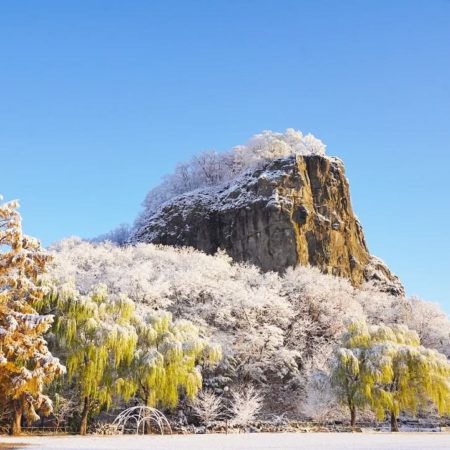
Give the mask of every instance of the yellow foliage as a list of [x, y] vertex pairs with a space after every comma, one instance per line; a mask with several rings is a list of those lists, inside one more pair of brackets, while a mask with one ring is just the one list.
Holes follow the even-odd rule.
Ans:
[[346, 403], [353, 395], [353, 404], [370, 406], [381, 420], [387, 411], [395, 418], [403, 411], [415, 414], [420, 408], [424, 409], [433, 404], [440, 414], [450, 414], [450, 361], [441, 353], [421, 346], [417, 333], [403, 325], [396, 325], [389, 327], [385, 325], [369, 326], [362, 321], [350, 325], [342, 341], [342, 346], [337, 353], [333, 373], [333, 380], [341, 399]]
[[99, 285], [88, 295], [82, 295], [70, 284], [66, 284], [61, 288], [57, 297], [57, 317], [55, 325], [55, 331], [59, 339], [59, 345], [65, 348], [69, 380], [75, 382], [78, 387], [81, 396], [88, 398], [90, 402], [96, 402], [99, 407], [104, 406], [108, 407], [112, 404], [114, 396], [130, 397], [135, 389], [134, 382], [118, 376], [117, 371], [123, 365], [129, 365], [134, 356], [137, 340], [137, 334], [131, 320], [134, 310], [134, 304], [126, 298], [113, 299], [109, 298], [105, 285]]
[[198, 364], [211, 365], [220, 361], [222, 356], [219, 346], [209, 344], [207, 340], [200, 336], [200, 330], [191, 323], [185, 320], [173, 321], [171, 314], [165, 312], [149, 315], [140, 322], [137, 328], [139, 335], [137, 356], [133, 363], [132, 369], [140, 383], [138, 394], [148, 406], [162, 405], [168, 407], [174, 407], [178, 404], [180, 391], [184, 391], [188, 398], [195, 398], [202, 385], [202, 376], [197, 367]]
[[202, 386], [202, 377], [197, 364], [212, 365], [221, 360], [221, 351], [219, 346], [211, 345], [201, 336], [198, 328], [188, 321], [173, 321], [171, 313], [163, 312], [151, 314], [143, 318], [136, 313], [134, 303], [124, 296], [116, 297], [108, 295], [106, 288], [101, 285], [97, 287], [88, 295], [82, 295], [69, 283], [61, 287], [58, 295], [54, 296], [57, 306], [57, 317], [54, 329], [67, 356], [68, 379], [77, 385], [81, 396], [85, 398], [88, 405], [94, 404], [99, 408], [103, 406], [109, 408], [115, 400], [121, 398], [127, 400], [137, 394], [148, 406], [161, 405], [168, 407], [174, 407], [178, 404], [180, 392], [184, 392], [189, 399], [195, 397]]
[[41, 247], [39, 241], [23, 234], [20, 215], [17, 210], [19, 202], [14, 201], [0, 205], [0, 352], [0, 402], [14, 404], [16, 417], [25, 414], [30, 422], [37, 420], [36, 410], [40, 410], [45, 414], [51, 413], [51, 401], [42, 392], [45, 385], [64, 372], [64, 367], [51, 354], [43, 337], [52, 324], [53, 316], [38, 315], [34, 307], [42, 305], [48, 289], [42, 281], [42, 276], [46, 271], [46, 266], [51, 258]]

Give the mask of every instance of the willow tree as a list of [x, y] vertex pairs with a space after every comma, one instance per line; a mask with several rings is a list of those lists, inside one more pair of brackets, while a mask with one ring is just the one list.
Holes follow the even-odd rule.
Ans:
[[23, 234], [20, 215], [17, 210], [19, 206], [17, 201], [0, 204], [0, 382], [2, 402], [13, 411], [11, 434], [20, 434], [23, 414], [31, 422], [38, 420], [37, 410], [48, 415], [52, 410], [52, 404], [49, 398], [42, 393], [45, 385], [64, 372], [64, 367], [51, 354], [43, 337], [52, 324], [53, 315], [39, 315], [34, 308], [44, 297], [46, 290], [41, 281], [50, 257], [41, 247], [37, 240]]
[[359, 322], [355, 322], [350, 324], [347, 331], [343, 336], [341, 342], [341, 346], [336, 353], [332, 367], [331, 378], [332, 384], [339, 400], [349, 408], [351, 428], [354, 428], [356, 424], [356, 412], [358, 407], [362, 407], [368, 403], [368, 390], [370, 390], [370, 380], [366, 378], [366, 373], [365, 366], [367, 349], [369, 348], [370, 336], [366, 324]]
[[135, 357], [131, 370], [136, 381], [137, 395], [147, 406], [162, 406], [172, 408], [178, 405], [180, 390], [190, 399], [193, 399], [202, 387], [202, 376], [198, 366], [203, 365], [207, 366], [217, 363], [221, 358], [221, 350], [219, 346], [211, 344], [200, 335], [200, 330], [190, 322], [185, 320], [173, 321], [170, 312], [160, 312], [148, 315], [137, 323], [137, 330], [139, 338]]
[[398, 431], [398, 417], [401, 412], [416, 414], [419, 409], [427, 409], [432, 403], [440, 414], [450, 413], [450, 363], [446, 356], [434, 350], [428, 349], [420, 345], [420, 340], [416, 332], [401, 325], [389, 326], [368, 326], [363, 322], [351, 325], [342, 340], [343, 347], [338, 350], [333, 373], [333, 380], [341, 400], [349, 405], [350, 409], [367, 404], [376, 414], [379, 419], [384, 419], [386, 412], [390, 415], [391, 431]]
[[137, 335], [132, 322], [135, 318], [134, 303], [124, 296], [114, 297], [109, 297], [105, 286], [99, 285], [89, 295], [82, 295], [68, 283], [60, 288], [56, 295], [57, 318], [55, 324], [55, 331], [66, 357], [69, 382], [73, 382], [83, 404], [81, 415], [80, 434], [87, 434], [88, 415], [94, 410], [98, 410], [103, 407], [109, 408], [115, 397], [129, 399], [135, 390], [134, 381], [119, 377], [119, 371], [124, 367], [130, 365], [134, 357], [137, 340]]
[[[370, 330], [371, 344], [367, 357], [371, 364], [367, 366], [368, 377], [371, 377], [372, 387], [370, 391], [370, 399], [372, 406], [378, 417], [384, 417], [386, 410], [390, 415], [392, 431], [398, 431], [398, 417], [401, 411], [416, 414], [419, 409], [428, 408], [430, 404], [434, 404], [439, 414], [450, 414], [450, 362], [446, 356], [434, 350], [426, 348], [420, 345], [420, 339], [415, 331], [409, 329], [405, 326], [397, 325], [392, 327], [382, 326], [374, 327]], [[372, 363], [374, 370], [370, 370]]]

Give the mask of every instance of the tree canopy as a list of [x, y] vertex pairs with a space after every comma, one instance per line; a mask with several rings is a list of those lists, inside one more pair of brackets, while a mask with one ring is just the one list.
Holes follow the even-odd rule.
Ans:
[[418, 334], [404, 325], [375, 325], [369, 326], [364, 322], [357, 322], [350, 325], [342, 340], [341, 346], [336, 355], [333, 372], [333, 380], [340, 399], [348, 405], [352, 414], [352, 425], [354, 425], [353, 415], [356, 407], [367, 405], [374, 411], [379, 419], [383, 419], [387, 411], [391, 417], [391, 427], [394, 432], [398, 430], [397, 419], [401, 411], [416, 414], [419, 409], [429, 409], [431, 403], [441, 415], [450, 413], [450, 363], [446, 356], [437, 351], [421, 346]]
[[128, 400], [135, 395], [148, 406], [176, 407], [181, 389], [189, 399], [195, 397], [202, 385], [202, 377], [198, 365], [214, 364], [221, 359], [220, 347], [210, 344], [201, 336], [198, 328], [186, 320], [173, 322], [171, 313], [161, 312], [141, 316], [136, 312], [134, 302], [122, 294], [117, 295], [109, 294], [105, 285], [99, 285], [90, 293], [82, 295], [69, 283], [62, 286], [53, 294], [57, 313], [57, 319], [54, 327], [62, 354], [66, 355], [69, 382], [73, 382], [83, 401], [83, 409], [81, 415], [80, 434], [86, 434], [89, 414], [104, 407], [109, 408], [115, 400]]
[[51, 256], [41, 248], [40, 243], [35, 239], [23, 234], [20, 215], [17, 210], [19, 206], [17, 201], [0, 204], [0, 384], [1, 388], [0, 399], [3, 405], [14, 410], [12, 428], [12, 434], [18, 434], [21, 430], [21, 423], [23, 414], [31, 422], [39, 420], [36, 410], [48, 415], [52, 410], [52, 403], [49, 397], [43, 394], [44, 386], [52, 381], [55, 377], [64, 373], [65, 369], [49, 351], [44, 336], [53, 322], [53, 315], [39, 315], [34, 308], [43, 298], [48, 290], [41, 280]]
[[137, 323], [137, 330], [139, 338], [137, 349], [131, 370], [135, 377], [137, 385], [137, 393], [147, 406], [158, 406], [175, 407], [179, 400], [179, 389], [183, 389], [188, 399], [193, 399], [202, 387], [202, 376], [197, 364], [212, 365], [220, 361], [222, 356], [220, 347], [210, 343], [199, 335], [199, 329], [190, 322], [185, 320], [173, 321], [171, 313], [166, 312], [161, 312], [148, 315]]

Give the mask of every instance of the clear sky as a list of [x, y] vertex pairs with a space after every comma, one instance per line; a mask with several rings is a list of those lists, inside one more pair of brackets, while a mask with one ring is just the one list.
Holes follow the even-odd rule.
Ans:
[[450, 312], [450, 197], [450, 1], [442, 0], [232, 1], [41, 0], [37, 1], [5, 0], [0, 3], [0, 190], [6, 199], [20, 198], [26, 231], [48, 244], [71, 234], [89, 238], [135, 218], [146, 192], [179, 162], [200, 150], [229, 148], [246, 141], [251, 135], [265, 129], [280, 131], [290, 127], [313, 133], [328, 145], [328, 153], [342, 158], [346, 164], [355, 209], [363, 225], [371, 252], [383, 258], [404, 282], [409, 292], [440, 303]]

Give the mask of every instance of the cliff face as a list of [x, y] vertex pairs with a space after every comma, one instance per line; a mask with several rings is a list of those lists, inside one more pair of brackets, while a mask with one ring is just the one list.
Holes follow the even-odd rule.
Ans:
[[307, 156], [294, 156], [269, 162], [262, 168], [244, 174], [231, 183], [211, 188], [197, 190], [177, 197], [161, 206], [133, 236], [132, 241], [191, 247], [213, 254], [220, 247], [236, 260], [253, 262], [265, 271], [283, 271], [288, 267], [300, 264], [316, 266], [323, 272], [349, 278], [356, 287], [367, 281], [372, 281], [382, 290], [399, 295], [403, 294], [403, 287], [398, 278], [391, 273], [381, 260], [372, 257], [369, 253], [361, 226], [352, 210], [348, 181], [345, 176], [343, 164], [337, 159], [315, 155]]

